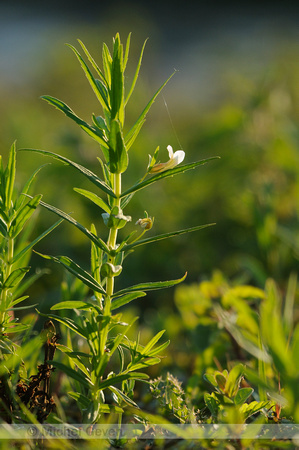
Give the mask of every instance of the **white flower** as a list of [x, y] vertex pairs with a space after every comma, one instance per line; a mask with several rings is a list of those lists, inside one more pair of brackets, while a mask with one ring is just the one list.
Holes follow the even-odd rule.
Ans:
[[174, 154], [172, 146], [168, 145], [167, 148], [169, 155], [169, 160], [165, 163], [160, 163], [156, 164], [151, 168], [149, 172], [152, 173], [159, 173], [173, 168], [179, 164], [183, 161], [185, 156], [185, 152], [182, 150], [177, 150]]

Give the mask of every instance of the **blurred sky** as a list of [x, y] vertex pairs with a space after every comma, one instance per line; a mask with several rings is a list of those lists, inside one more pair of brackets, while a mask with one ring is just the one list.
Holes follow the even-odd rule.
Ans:
[[95, 39], [101, 43], [102, 36], [111, 38], [118, 31], [122, 31], [126, 36], [129, 31], [133, 31], [133, 38], [141, 42], [146, 38], [150, 37], [149, 46], [155, 66], [153, 73], [163, 79], [175, 68], [181, 71], [177, 81], [188, 101], [194, 100], [194, 83], [201, 87], [197, 91], [202, 100], [213, 98], [221, 87], [221, 80], [224, 66], [235, 65], [248, 76], [262, 64], [267, 64], [275, 52], [283, 51], [290, 45], [299, 45], [299, 2], [265, 1], [253, 2], [200, 0], [164, 1], [77, 1], [27, 1], [13, 0], [0, 2], [0, 84], [7, 86], [24, 86], [34, 79], [37, 66], [45, 65], [47, 60], [52, 57], [53, 48], [57, 45], [62, 47], [65, 42], [75, 44], [78, 37], [84, 40], [84, 36], [92, 31]]

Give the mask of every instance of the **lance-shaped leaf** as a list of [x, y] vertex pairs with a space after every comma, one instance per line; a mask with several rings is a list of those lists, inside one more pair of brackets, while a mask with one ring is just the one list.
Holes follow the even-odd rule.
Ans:
[[111, 305], [111, 310], [113, 310], [125, 305], [134, 300], [138, 298], [140, 298], [146, 296], [146, 293], [142, 291], [138, 291], [130, 293], [129, 293], [119, 297], [114, 298]]
[[0, 215], [0, 233], [5, 237], [7, 236], [8, 230], [7, 224], [1, 217]]
[[128, 150], [131, 146], [135, 140], [141, 129], [141, 128], [145, 121], [146, 116], [152, 105], [159, 94], [168, 82], [171, 79], [175, 72], [163, 83], [163, 84], [157, 91], [148, 103], [131, 129], [129, 131], [125, 137], [125, 142], [127, 149]]
[[74, 190], [90, 200], [95, 204], [101, 208], [106, 212], [109, 214], [110, 214], [111, 210], [110, 208], [105, 201], [98, 196], [92, 192], [88, 191], [84, 189], [78, 188], [74, 188]]
[[188, 164], [183, 165], [179, 166], [179, 165], [173, 168], [157, 174], [148, 179], [136, 184], [129, 189], [122, 193], [121, 197], [127, 196], [127, 195], [137, 191], [161, 179], [173, 176], [177, 174], [182, 173], [195, 168], [196, 167], [207, 163], [212, 160], [219, 159], [219, 157], [212, 157], [207, 159]]
[[51, 96], [46, 95], [41, 97], [44, 100], [65, 114], [66, 116], [70, 118], [75, 122], [91, 137], [102, 146], [103, 150], [109, 148], [105, 140], [103, 131], [98, 127], [93, 127], [76, 115], [74, 111], [66, 104], [62, 101], [56, 98]]
[[64, 221], [62, 219], [58, 221], [35, 239], [19, 252], [16, 254], [14, 256], [12, 263], [14, 263], [20, 259], [39, 242], [52, 231], [59, 225]]
[[58, 321], [77, 334], [82, 337], [87, 338], [87, 331], [83, 328], [78, 325], [74, 320], [66, 317], [66, 318], [54, 315], [55, 314], [44, 314], [39, 311], [36, 309], [37, 312], [40, 316], [45, 317], [48, 319], [52, 319]]
[[21, 193], [22, 195], [19, 196], [15, 204], [15, 210], [19, 209], [27, 200], [26, 193], [27, 195], [32, 185], [35, 180], [37, 175], [41, 170], [44, 167], [50, 164], [51, 163], [46, 163], [48, 164], [45, 164], [36, 169], [26, 183]]
[[46, 259], [48, 259], [61, 264], [71, 273], [79, 279], [87, 286], [91, 289], [105, 295], [106, 293], [102, 286], [87, 272], [81, 267], [76, 263], [68, 257], [64, 256], [54, 256], [46, 255], [36, 252], [37, 254]]
[[113, 385], [113, 386], [117, 383], [122, 382], [126, 380], [133, 379], [138, 379], [142, 380], [150, 378], [147, 374], [143, 373], [135, 372], [131, 372], [133, 373], [128, 373], [116, 375], [109, 378], [99, 383], [98, 388], [100, 389], [104, 389], [108, 387]]
[[15, 178], [16, 166], [16, 147], [14, 142], [10, 150], [9, 154], [8, 163], [6, 169], [4, 173], [5, 181], [5, 209], [8, 210], [10, 209], [11, 205], [13, 190]]
[[76, 48], [71, 45], [67, 45], [72, 49], [80, 63], [81, 66], [87, 78], [89, 83], [93, 90], [97, 98], [101, 104], [104, 110], [105, 109], [109, 109], [108, 100], [103, 91], [100, 90], [98, 85], [90, 70], [85, 62], [79, 53], [76, 49]]
[[[142, 59], [147, 39], [146, 39], [143, 45], [139, 59], [136, 70], [131, 87], [125, 101], [125, 105], [127, 104], [135, 87], [138, 77], [142, 61]], [[128, 45], [127, 48], [128, 50]]]
[[19, 268], [14, 270], [7, 278], [4, 282], [3, 285], [3, 289], [6, 289], [11, 288], [18, 284], [29, 270], [30, 270], [30, 267], [22, 267], [24, 268]]
[[89, 377], [81, 371], [77, 371], [66, 365], [57, 361], [51, 361], [51, 365], [55, 367], [60, 370], [71, 378], [77, 381], [84, 386], [88, 388], [90, 388], [94, 385]]
[[159, 235], [140, 240], [124, 246], [123, 251], [129, 251], [136, 247], [147, 244], [159, 241], [165, 239], [184, 234], [196, 231], [215, 225], [215, 223], [211, 223], [211, 224], [200, 225], [186, 229], [180, 230]]
[[93, 58], [90, 54], [89, 52], [83, 43], [79, 38], [78, 41], [87, 57], [90, 62], [104, 83], [106, 84], [106, 81], [104, 75], [101, 70], [98, 66]]
[[103, 241], [92, 233], [86, 228], [70, 216], [64, 212], [53, 206], [43, 202], [40, 202], [40, 205], [53, 212], [66, 220], [70, 223], [74, 225], [83, 233], [93, 242], [99, 247], [107, 253], [109, 253], [109, 250], [107, 246], [104, 241]]
[[24, 205], [17, 211], [16, 215], [11, 224], [11, 226], [9, 232], [10, 236], [14, 238], [21, 232], [24, 226], [27, 221], [32, 215], [40, 202], [42, 195], [38, 195], [30, 198], [25, 205]]
[[114, 40], [113, 56], [111, 70], [111, 87], [110, 91], [111, 107], [111, 119], [118, 119], [123, 126], [124, 119], [124, 85], [123, 62], [123, 47], [120, 41], [120, 37], [118, 33], [117, 33]]
[[106, 193], [111, 196], [115, 198], [116, 197], [114, 193], [110, 187], [95, 174], [88, 169], [83, 166], [72, 161], [67, 158], [52, 152], [36, 149], [29, 149], [25, 148], [20, 150], [25, 151], [29, 151], [39, 153], [43, 155], [52, 157], [53, 158], [61, 161], [75, 168], [76, 169], [85, 176], [94, 184]]
[[184, 276], [181, 278], [175, 280], [165, 281], [154, 282], [142, 283], [129, 287], [117, 292], [112, 296], [114, 297], [112, 298], [121, 296], [121, 295], [137, 291], [146, 291], [157, 290], [166, 288], [171, 287], [184, 281], [187, 275], [187, 271]]
[[123, 173], [127, 169], [128, 163], [128, 157], [123, 138], [122, 133], [120, 122], [117, 120], [112, 120], [111, 125], [109, 141], [109, 153], [110, 171], [113, 173]]
[[70, 301], [64, 301], [54, 305], [51, 308], [51, 310], [77, 309], [80, 310], [88, 311], [91, 309], [95, 309], [100, 315], [101, 313], [99, 305], [97, 305], [93, 303], [82, 301], [68, 300]]

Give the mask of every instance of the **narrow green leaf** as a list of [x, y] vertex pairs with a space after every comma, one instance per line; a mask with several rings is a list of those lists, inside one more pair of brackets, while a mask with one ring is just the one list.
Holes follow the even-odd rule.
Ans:
[[59, 225], [61, 224], [63, 220], [62, 219], [58, 221], [55, 224], [50, 227], [24, 248], [21, 251], [14, 255], [14, 257], [12, 261], [12, 263], [14, 263], [20, 259], [30, 250], [39, 242], [52, 231]]
[[150, 378], [147, 374], [143, 373], [135, 372], [131, 372], [133, 373], [128, 373], [112, 376], [109, 378], [99, 383], [98, 388], [100, 389], [104, 389], [111, 386], [114, 386], [114, 384], [130, 379], [138, 379], [142, 380]]
[[161, 330], [161, 331], [157, 333], [143, 349], [141, 352], [142, 355], [147, 355], [147, 354], [152, 348], [156, 343], [162, 336], [165, 332], [165, 330]]
[[184, 281], [187, 275], [187, 271], [184, 276], [182, 278], [174, 280], [154, 282], [142, 283], [129, 287], [117, 292], [112, 296], [114, 297], [112, 298], [121, 296], [121, 295], [137, 291], [142, 291], [142, 290], [146, 291], [162, 289], [164, 288], [171, 287]]
[[77, 371], [62, 363], [55, 360], [50, 362], [52, 363], [51, 364], [58, 369], [67, 375], [71, 378], [77, 381], [81, 384], [90, 389], [94, 384], [92, 382], [89, 377], [81, 372]]
[[[28, 298], [30, 297], [27, 295], [20, 297], [16, 299], [9, 304], [10, 309], [11, 308], [15, 305], [23, 301]], [[31, 305], [32, 307], [36, 305]]]
[[[92, 242], [91, 243], [91, 273], [94, 279], [100, 284], [101, 284], [100, 268], [102, 260], [102, 250]], [[95, 227], [93, 223], [91, 226], [91, 233], [97, 236], [97, 232]], [[101, 298], [99, 295], [100, 294], [95, 294], [97, 299], [100, 304]]]
[[112, 355], [121, 343], [125, 336], [128, 331], [136, 321], [137, 319], [137, 317], [135, 317], [123, 330], [123, 332], [118, 334], [118, 335], [114, 340], [113, 345], [110, 350], [109, 355], [110, 356]]
[[54, 256], [46, 255], [36, 252], [37, 254], [46, 259], [49, 259], [61, 264], [71, 273], [79, 279], [92, 290], [99, 292], [104, 295], [107, 294], [103, 288], [92, 276], [76, 263], [68, 257], [64, 256]]
[[34, 197], [30, 197], [26, 204], [25, 204], [17, 211], [16, 215], [11, 224], [11, 226], [9, 232], [10, 236], [14, 238], [21, 232], [25, 224], [29, 219], [32, 215], [40, 202], [42, 195], [38, 195]]
[[170, 339], [159, 346], [153, 349], [149, 352], [147, 352], [147, 354], [150, 358], [151, 357], [158, 355], [166, 348], [167, 348], [170, 343]]
[[6, 223], [1, 217], [0, 215], [0, 233], [4, 236], [2, 237], [6, 237], [8, 232], [7, 224]]
[[53, 212], [66, 220], [70, 223], [74, 225], [83, 233], [93, 242], [99, 247], [107, 253], [109, 254], [110, 252], [107, 246], [104, 241], [103, 241], [92, 233], [82, 225], [70, 216], [57, 208], [43, 202], [40, 202], [40, 205]]
[[124, 86], [123, 61], [123, 47], [120, 41], [119, 34], [117, 34], [114, 40], [113, 56], [111, 68], [111, 88], [110, 92], [111, 110], [111, 119], [118, 119], [123, 126], [124, 119]]
[[8, 210], [11, 208], [12, 197], [15, 179], [16, 167], [16, 148], [15, 141], [11, 146], [9, 154], [8, 163], [4, 174], [5, 178], [5, 209]]
[[14, 290], [12, 298], [13, 301], [23, 294], [24, 292], [28, 290], [28, 288], [32, 286], [39, 278], [45, 274], [49, 273], [50, 272], [46, 269], [37, 269], [35, 273], [24, 280], [22, 282], [18, 287]]
[[72, 109], [66, 104], [60, 100], [56, 98], [51, 96], [46, 95], [41, 97], [44, 100], [62, 112], [68, 117], [78, 124], [85, 132], [103, 147], [103, 150], [108, 147], [103, 134], [98, 127], [93, 127], [76, 115]]
[[130, 398], [119, 389], [113, 386], [109, 386], [109, 389], [119, 398], [121, 402], [123, 401], [130, 406], [132, 406], [136, 408], [139, 408], [137, 404]]
[[123, 63], [123, 72], [125, 72], [126, 66], [128, 61], [130, 45], [131, 37], [131, 33], [129, 33], [127, 38], [125, 51]]
[[125, 245], [123, 250], [125, 251], [129, 251], [133, 248], [143, 245], [155, 242], [165, 239], [169, 238], [183, 234], [196, 231], [215, 225], [216, 224], [213, 223], [209, 224], [201, 225], [186, 229], [173, 232], [171, 232], [159, 235], [147, 238]]
[[81, 405], [82, 409], [87, 409], [90, 404], [90, 399], [81, 393], [77, 392], [70, 391], [69, 393], [68, 391], [68, 395], [78, 402]]
[[[143, 45], [139, 59], [137, 67], [133, 80], [131, 87], [125, 101], [125, 105], [127, 104], [134, 90], [138, 77], [142, 61], [144, 51], [147, 40], [148, 39], [146, 39]], [[143, 123], [142, 120], [141, 123]], [[125, 64], [124, 65], [125, 67]]]
[[145, 118], [152, 105], [159, 94], [168, 82], [171, 79], [175, 72], [174, 71], [171, 75], [163, 84], [157, 91], [148, 103], [131, 129], [129, 131], [125, 137], [125, 141], [127, 148], [128, 150], [129, 148], [128, 143], [134, 141], [138, 134], [145, 120]]
[[112, 58], [109, 50], [106, 44], [104, 42], [102, 52], [103, 65], [105, 76], [105, 78], [109, 88], [111, 87], [111, 74]]
[[218, 159], [220, 158], [218, 157], [212, 157], [207, 159], [188, 164], [183, 165], [179, 165], [172, 169], [170, 169], [160, 173], [158, 173], [150, 178], [143, 181], [133, 186], [129, 189], [127, 191], [123, 192], [121, 196], [123, 197], [133, 192], [135, 192], [161, 179], [173, 176], [179, 173], [182, 173], [189, 170], [193, 169], [198, 166], [203, 165], [213, 160]]
[[59, 344], [56, 344], [58, 349], [68, 356], [72, 362], [73, 363], [89, 378], [90, 378], [90, 374], [88, 370], [80, 359], [77, 354], [67, 347], [63, 345]]
[[60, 302], [54, 305], [49, 309], [54, 310], [75, 309], [88, 311], [91, 309], [95, 309], [98, 313], [99, 311], [99, 305], [95, 305], [95, 304], [83, 301], [75, 301], [69, 300], [71, 301], [66, 301]]
[[17, 285], [22, 279], [25, 275], [30, 269], [30, 267], [22, 267], [24, 268], [19, 268], [14, 270], [7, 278], [4, 282], [3, 285], [3, 289], [9, 289]]
[[115, 195], [111, 188], [96, 175], [88, 169], [70, 160], [69, 159], [59, 155], [52, 152], [36, 149], [20, 149], [23, 151], [29, 151], [39, 153], [43, 155], [52, 157], [53, 158], [61, 161], [73, 167], [89, 179], [89, 180], [103, 191], [109, 195], [115, 198]]
[[[265, 361], [261, 359], [258, 359], [258, 373], [260, 378], [263, 382], [264, 385], [267, 384], [266, 367]], [[267, 390], [261, 385], [258, 386], [259, 399], [262, 401], [266, 401], [267, 399]], [[259, 347], [261, 351], [265, 351], [261, 338], [260, 334], [260, 330], [258, 333], [258, 337]]]
[[78, 41], [87, 57], [90, 62], [104, 83], [106, 83], [106, 81], [104, 75], [101, 70], [96, 63], [92, 56], [91, 56], [89, 52], [83, 43], [79, 38]]
[[21, 194], [18, 198], [15, 204], [15, 209], [19, 209], [23, 205], [26, 200], [26, 193], [27, 195], [33, 183], [36, 179], [37, 175], [41, 170], [43, 168], [50, 164], [48, 163], [46, 164], [45, 164], [36, 169], [31, 176], [27, 181], [25, 185], [22, 190]]
[[127, 169], [128, 163], [128, 157], [123, 138], [120, 121], [116, 120], [112, 120], [111, 123], [109, 142], [109, 153], [110, 171], [113, 173], [123, 173]]
[[147, 358], [139, 362], [137, 362], [131, 365], [131, 364], [128, 365], [128, 369], [131, 370], [138, 370], [146, 368], [153, 365], [159, 364], [161, 361], [161, 359], [157, 357], [153, 358]]
[[90, 70], [85, 62], [76, 48], [69, 44], [67, 44], [72, 50], [75, 54], [80, 63], [81, 66], [85, 74], [87, 79], [97, 98], [101, 104], [104, 109], [108, 108], [107, 102], [107, 98], [103, 98], [102, 93], [99, 89], [95, 79], [94, 78]]
[[112, 300], [111, 309], [112, 310], [116, 309], [127, 304], [132, 301], [138, 298], [146, 296], [146, 293], [142, 291], [137, 291], [135, 292], [129, 293], [124, 295], [120, 297], [117, 297]]
[[111, 210], [104, 200], [103, 200], [98, 196], [92, 192], [88, 191], [84, 189], [76, 188], [74, 188], [74, 190], [90, 200], [102, 209], [109, 214], [111, 213]]
[[71, 330], [75, 332], [77, 334], [82, 337], [87, 338], [85, 330], [77, 324], [73, 320], [69, 318], [65, 318], [51, 314], [44, 314], [37, 310], [38, 314], [49, 319], [52, 319], [57, 321], [61, 323]]
[[22, 332], [28, 329], [31, 326], [28, 324], [24, 324], [18, 323], [14, 321], [10, 321], [12, 322], [5, 323], [2, 325], [5, 330], [6, 333], [17, 333]]

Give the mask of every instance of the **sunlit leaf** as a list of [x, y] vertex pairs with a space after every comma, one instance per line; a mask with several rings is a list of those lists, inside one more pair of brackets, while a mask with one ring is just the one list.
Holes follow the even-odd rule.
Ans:
[[146, 291], [162, 289], [164, 288], [171, 287], [184, 281], [188, 273], [184, 273], [186, 274], [181, 278], [176, 280], [164, 281], [154, 282], [142, 283], [129, 287], [117, 292], [112, 296], [114, 297], [112, 298], [121, 296], [121, 295], [137, 291], [142, 291], [142, 290]]
[[213, 157], [203, 160], [192, 163], [183, 165], [179, 165], [173, 168], [157, 174], [143, 181], [136, 184], [129, 189], [122, 193], [122, 197], [142, 189], [147, 186], [155, 182], [165, 178], [171, 177], [180, 173], [185, 172], [199, 166], [204, 165], [212, 160], [219, 159], [219, 157]]
[[95, 204], [101, 208], [106, 212], [109, 214], [110, 214], [111, 210], [109, 206], [107, 205], [105, 201], [98, 196], [92, 192], [88, 191], [84, 189], [76, 188], [74, 188], [74, 190], [90, 200]]
[[37, 254], [46, 259], [49, 259], [61, 264], [71, 273], [79, 279], [92, 290], [99, 292], [104, 295], [107, 294], [103, 288], [92, 276], [76, 263], [68, 257], [64, 256], [54, 256], [46, 255], [36, 252]]
[[123, 295], [123, 296], [113, 298], [111, 306], [111, 310], [113, 310], [125, 305], [134, 300], [138, 298], [146, 296], [146, 293], [142, 291], [138, 291], [131, 293]]
[[147, 244], [174, 237], [180, 235], [196, 231], [215, 225], [215, 223], [213, 223], [209, 224], [201, 225], [186, 229], [180, 230], [159, 235], [147, 238], [134, 242], [131, 244], [126, 244], [123, 249], [124, 251], [128, 251], [136, 247]]
[[29, 149], [25, 148], [27, 149], [20, 149], [23, 151], [29, 151], [42, 154], [42, 155], [51, 157], [55, 159], [59, 160], [73, 167], [86, 177], [94, 184], [107, 194], [115, 198], [115, 195], [111, 188], [103, 181], [96, 175], [88, 169], [83, 166], [72, 161], [67, 158], [64, 157], [59, 155], [52, 152], [36, 149]]

